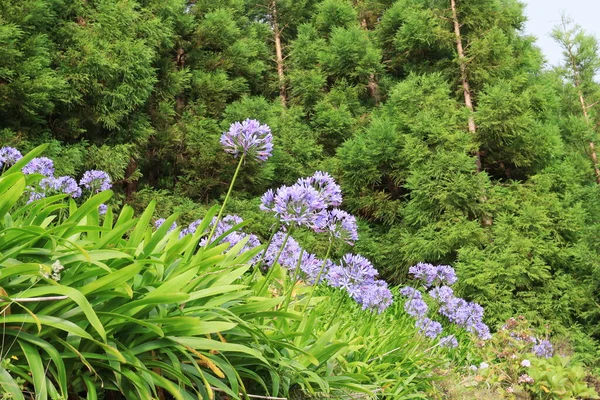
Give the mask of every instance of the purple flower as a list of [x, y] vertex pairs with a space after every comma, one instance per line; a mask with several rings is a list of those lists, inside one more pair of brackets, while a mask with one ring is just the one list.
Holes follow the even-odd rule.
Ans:
[[436, 300], [443, 303], [447, 303], [449, 301], [453, 298], [454, 298], [454, 294], [453, 289], [448, 286], [443, 285], [445, 286], [438, 287], [434, 287], [428, 292], [431, 297]]
[[404, 305], [405, 311], [410, 315], [416, 318], [422, 318], [428, 312], [428, 307], [426, 303], [420, 298], [414, 298], [408, 300]]
[[272, 189], [268, 189], [263, 195], [261, 198], [261, 202], [260, 209], [264, 211], [272, 211], [274, 206], [275, 194], [273, 190]]
[[325, 218], [319, 218], [319, 216], [315, 219], [316, 223], [317, 231], [328, 232], [331, 236], [342, 240], [351, 245], [358, 239], [356, 218], [350, 214], [337, 208], [335, 208], [320, 215]]
[[81, 196], [82, 192], [75, 179], [69, 176], [62, 176], [57, 178], [51, 177], [45, 178], [41, 180], [39, 184], [41, 188], [47, 192], [52, 191], [66, 194], [74, 198]]
[[457, 279], [454, 269], [452, 267], [445, 265], [437, 266], [427, 263], [418, 263], [418, 264], [409, 268], [409, 274], [413, 275], [414, 278], [421, 280], [426, 287], [430, 287], [436, 283], [451, 285], [455, 283]]
[[447, 335], [449, 336], [442, 337], [439, 342], [441, 346], [445, 347], [454, 348], [458, 347], [458, 342], [455, 336], [453, 335]]
[[237, 157], [242, 154], [247, 158], [251, 158], [265, 162], [271, 155], [273, 146], [272, 141], [272, 135], [269, 126], [260, 124], [257, 120], [246, 119], [244, 122], [235, 122], [230, 126], [229, 131], [223, 133], [221, 137], [220, 141], [226, 152], [230, 153]]
[[542, 340], [537, 344], [533, 346], [533, 352], [536, 356], [545, 358], [549, 358], [552, 357], [553, 353], [553, 347], [551, 343], [547, 340]]
[[277, 263], [286, 269], [291, 272], [295, 271], [302, 249], [298, 242], [289, 236], [284, 246], [284, 241], [287, 234], [280, 231], [275, 234], [266, 252], [264, 261], [267, 266], [272, 267], [279, 253], [279, 257]]
[[326, 205], [336, 207], [342, 205], [342, 195], [340, 186], [335, 181], [327, 172], [320, 171], [316, 171], [313, 176], [305, 178], [300, 178], [297, 183], [300, 185], [315, 188]]
[[315, 229], [316, 227], [316, 220], [318, 213], [326, 207], [319, 194], [314, 188], [297, 185], [291, 186], [283, 186], [278, 188], [273, 197], [268, 191], [263, 197], [263, 203], [261, 208], [264, 210], [272, 211], [281, 222], [288, 226], [293, 225], [298, 226], [303, 225]]
[[447, 317], [452, 322], [466, 329], [470, 332], [476, 333], [482, 340], [487, 340], [491, 339], [491, 334], [488, 326], [483, 321], [484, 309], [479, 304], [465, 301], [464, 299], [452, 296], [448, 296], [448, 291], [441, 288], [438, 290], [433, 289], [429, 292], [434, 292], [434, 295], [440, 297], [445, 296], [439, 309], [439, 313]]
[[339, 265], [335, 264], [331, 267], [327, 273], [326, 278], [330, 286], [335, 287], [339, 287], [346, 290], [352, 295], [353, 292], [358, 290], [360, 285], [368, 283], [373, 283], [375, 278], [378, 274], [377, 270], [372, 266], [371, 262], [362, 256], [349, 253], [344, 255]]
[[15, 148], [7, 146], [0, 148], [0, 169], [5, 166], [9, 167], [9, 166], [13, 165], [22, 158], [22, 154]]
[[22, 172], [26, 174], [34, 174], [34, 173], [43, 175], [48, 177], [53, 176], [54, 172], [54, 164], [52, 160], [48, 158], [44, 157], [38, 157], [40, 158], [35, 158], [30, 161], [24, 168], [23, 166]]
[[390, 291], [386, 282], [381, 280], [376, 280], [372, 282], [368, 282], [358, 286], [353, 292], [352, 296], [355, 301], [361, 305], [363, 310], [371, 310], [380, 313], [384, 311], [392, 304], [393, 300], [391, 291]]
[[100, 204], [98, 208], [100, 216], [101, 215], [105, 215], [108, 209], [108, 206], [105, 204]]
[[196, 231], [198, 227], [201, 223], [203, 219], [199, 219], [194, 221], [186, 228], [182, 229], [182, 230], [179, 235], [180, 240], [183, 237], [188, 234], [192, 234], [193, 235]]
[[442, 332], [442, 325], [438, 322], [430, 319], [426, 317], [422, 318], [418, 318], [415, 324], [416, 327], [420, 329], [418, 330], [427, 337], [434, 339]]
[[[156, 220], [154, 224], [155, 228], [157, 229], [161, 227], [164, 223], [166, 220], [165, 218], [161, 218], [157, 220]], [[168, 228], [167, 233], [169, 233], [176, 229], [177, 228], [177, 224], [178, 223], [174, 222], [173, 223], [169, 229]]]
[[422, 295], [420, 291], [410, 286], [406, 286], [400, 290], [400, 294], [411, 299], [422, 299]]
[[31, 203], [31, 202], [45, 198], [45, 193], [40, 191], [36, 191], [34, 188], [30, 187], [28, 187], [30, 195], [29, 200], [28, 198], [27, 204]]
[[469, 326], [468, 330], [477, 334], [480, 339], [485, 340], [490, 340], [492, 337], [489, 327], [486, 324], [481, 321], [478, 321], [473, 324]]
[[97, 170], [90, 170], [86, 171], [80, 181], [80, 185], [88, 189], [94, 193], [98, 193], [102, 191], [108, 190], [112, 187], [111, 180], [109, 176], [106, 172]]
[[[283, 232], [277, 232], [274, 236], [266, 252], [264, 261], [267, 266], [272, 267], [275, 259], [281, 249], [281, 253], [277, 263], [289, 271], [290, 274], [295, 275], [299, 260], [299, 266], [302, 277], [310, 284], [317, 284], [316, 280], [324, 261], [313, 254], [303, 250], [298, 242], [290, 236], [282, 250], [282, 247], [286, 234]], [[328, 260], [327, 265], [333, 264]]]

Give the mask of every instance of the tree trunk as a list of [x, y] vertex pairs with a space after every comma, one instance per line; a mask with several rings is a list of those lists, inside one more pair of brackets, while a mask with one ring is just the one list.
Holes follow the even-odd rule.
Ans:
[[[459, 65], [465, 105], [470, 112], [468, 119], [468, 130], [474, 137], [476, 134], [476, 126], [473, 114], [474, 114], [474, 108], [471, 95], [471, 92], [468, 80], [466, 60], [462, 42], [462, 38], [460, 30], [460, 22], [459, 24], [457, 9], [455, 0], [451, 0], [451, 6], [454, 29]], [[475, 150], [476, 160], [476, 164], [477, 172], [481, 172], [482, 168], [480, 150]]]
[[[567, 50], [571, 64], [574, 80], [574, 84], [577, 90], [580, 104], [585, 121], [587, 126], [591, 128], [591, 123], [588, 112], [588, 107], [585, 100], [581, 86], [581, 82], [579, 76], [579, 71], [576, 62], [575, 57], [572, 51], [572, 47], [568, 45]], [[598, 163], [597, 154], [595, 149], [595, 145], [593, 141], [589, 141], [588, 145], [590, 150], [590, 155], [595, 173], [596, 181], [600, 186], [600, 168], [598, 167]]]
[[[184, 49], [180, 47], [177, 51], [176, 59], [176, 63], [179, 70], [182, 70], [185, 66], [185, 61], [186, 55]], [[185, 97], [183, 93], [176, 96], [176, 112], [179, 116], [183, 111], [185, 107]]]
[[[379, 91], [379, 87], [377, 82], [375, 78], [375, 74], [370, 74], [368, 80], [367, 89], [368, 87], [369, 92], [375, 103], [375, 105], [378, 105], [380, 100]], [[362, 29], [367, 30], [368, 30], [368, 28], [367, 19], [363, 17], [361, 20], [360, 25]]]
[[[472, 99], [470, 86], [468, 81], [467, 66], [465, 54], [462, 42], [462, 38], [456, 4], [456, 0], [451, 0], [451, 7], [454, 30], [459, 64], [461, 82], [463, 89], [464, 102], [466, 107], [469, 111], [468, 124], [469, 133], [474, 137], [476, 136], [477, 130], [474, 117], [474, 108]], [[474, 154], [476, 159], [475, 161], [477, 174], [482, 171], [481, 152], [479, 149], [475, 149]], [[483, 226], [491, 226], [493, 223], [493, 216], [483, 215], [481, 222]], [[480, 199], [483, 204], [487, 201], [487, 197], [485, 193], [483, 193]]]
[[278, 19], [277, 6], [277, 0], [272, 0], [271, 5], [271, 11], [273, 27], [276, 55], [277, 71], [279, 79], [279, 92], [280, 100], [284, 108], [286, 107], [287, 100], [285, 83], [284, 66], [284, 61], [282, 53], [281, 36], [281, 31], [279, 27]]

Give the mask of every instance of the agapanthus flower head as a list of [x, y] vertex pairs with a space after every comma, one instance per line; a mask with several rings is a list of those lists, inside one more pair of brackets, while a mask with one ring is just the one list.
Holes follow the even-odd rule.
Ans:
[[478, 335], [478, 337], [482, 340], [490, 340], [492, 337], [488, 325], [483, 322], [479, 320], [479, 321], [476, 322], [468, 326], [467, 329], [472, 332]]
[[26, 174], [40, 174], [45, 176], [50, 177], [54, 175], [54, 164], [52, 160], [46, 157], [40, 157], [32, 159], [24, 168], [23, 166], [22, 172]]
[[16, 149], [12, 147], [7, 146], [0, 148], [0, 169], [4, 167], [8, 167], [13, 165], [22, 158], [22, 154]]
[[418, 330], [427, 337], [434, 339], [442, 332], [442, 326], [439, 322], [431, 320], [430, 318], [425, 317], [423, 318], [418, 318], [415, 324], [416, 327], [420, 329]]
[[100, 204], [98, 208], [99, 213], [100, 215], [104, 215], [106, 214], [108, 210], [108, 206], [105, 204]]
[[533, 346], [533, 352], [536, 356], [544, 358], [548, 358], [552, 357], [553, 353], [553, 347], [551, 343], [547, 340], [541, 340], [539, 343]]
[[78, 185], [75, 179], [69, 176], [63, 176], [56, 178], [52, 177], [48, 177], [41, 180], [39, 184], [40, 188], [47, 192], [54, 192], [66, 194], [74, 198], [80, 197], [82, 193], [81, 189]]
[[458, 347], [458, 342], [455, 336], [453, 335], [449, 335], [444, 337], [440, 338], [440, 345], [444, 347], [454, 348]]
[[422, 293], [418, 290], [410, 286], [405, 286], [400, 290], [400, 294], [411, 299], [422, 299]]
[[[154, 225], [156, 229], [160, 228], [164, 223], [167, 220], [164, 218], [160, 218], [155, 221]], [[168, 229], [167, 233], [169, 233], [176, 229], [177, 228], [177, 224], [178, 223], [174, 222], [173, 223], [169, 229]]]
[[234, 122], [230, 127], [228, 131], [222, 134], [220, 141], [225, 151], [232, 154], [236, 157], [243, 155], [247, 158], [254, 159], [265, 162], [271, 155], [273, 146], [272, 142], [273, 138], [269, 126], [262, 124], [258, 121], [253, 119], [247, 119], [242, 122]]
[[429, 290], [429, 295], [434, 299], [445, 304], [453, 298], [454, 298], [454, 294], [453, 289], [448, 286], [445, 285], [441, 286], [437, 286]]
[[179, 235], [180, 239], [184, 237], [185, 235], [189, 234], [193, 235], [196, 231], [198, 227], [202, 222], [202, 219], [198, 219], [189, 224], [187, 228], [182, 229]]
[[330, 286], [339, 287], [346, 290], [351, 294], [353, 290], [358, 290], [358, 286], [374, 282], [374, 278], [378, 275], [377, 271], [372, 265], [370, 261], [363, 256], [349, 253], [344, 255], [339, 264], [335, 264], [328, 272], [326, 278]]
[[357, 285], [352, 291], [351, 295], [354, 300], [361, 305], [362, 309], [365, 310], [375, 311], [379, 313], [383, 312], [392, 304], [393, 300], [392, 294], [386, 282], [381, 280], [375, 280], [375, 281]]
[[278, 255], [277, 263], [292, 273], [294, 271], [298, 262], [302, 249], [299, 243], [294, 238], [290, 237], [285, 242], [286, 233], [280, 231], [274, 235], [265, 255], [265, 264], [270, 267], [272, 267]]
[[300, 178], [297, 183], [297, 184], [309, 187], [313, 187], [319, 194], [326, 205], [336, 207], [342, 205], [342, 194], [340, 186], [335, 181], [331, 175], [326, 172], [320, 171], [316, 171], [312, 176], [304, 178]]
[[319, 282], [315, 282], [321, 269], [324, 261], [313, 254], [306, 252], [303, 252], [302, 259], [300, 267], [305, 279], [308, 283], [313, 284], [320, 283], [326, 277], [323, 275], [319, 278]]
[[350, 214], [340, 209], [335, 208], [321, 214], [322, 218], [316, 217], [315, 220], [316, 230], [322, 232], [326, 232], [333, 237], [340, 239], [351, 245], [358, 239], [358, 236], [356, 218]]
[[93, 192], [94, 193], [98, 193], [102, 191], [109, 190], [112, 186], [110, 176], [106, 172], [98, 170], [90, 170], [86, 171], [80, 181], [80, 185]]
[[37, 188], [28, 187], [30, 197], [29, 198], [27, 202], [27, 204], [31, 203], [31, 202], [45, 198], [45, 194], [39, 187]]
[[273, 211], [274, 204], [275, 198], [275, 194], [273, 190], [272, 189], [268, 189], [263, 195], [261, 198], [261, 204], [259, 208], [264, 211]]
[[455, 283], [457, 279], [454, 269], [452, 267], [445, 265], [435, 266], [428, 263], [418, 263], [418, 264], [409, 268], [409, 274], [413, 275], [414, 278], [421, 280], [426, 287], [430, 287], [436, 284], [440, 284], [451, 285]]
[[410, 315], [416, 318], [423, 318], [426, 314], [428, 310], [428, 306], [422, 298], [412, 298], [405, 302], [404, 307], [405, 311]]
[[520, 365], [523, 367], [527, 368], [531, 366], [531, 364], [530, 360], [526, 359], [525, 359], [521, 361]]
[[314, 188], [300, 185], [295, 185], [291, 186], [283, 186], [278, 188], [274, 196], [270, 207], [264, 201], [262, 209], [272, 211], [279, 220], [284, 224], [288, 226], [306, 226], [315, 229], [317, 216], [326, 206], [317, 192]]

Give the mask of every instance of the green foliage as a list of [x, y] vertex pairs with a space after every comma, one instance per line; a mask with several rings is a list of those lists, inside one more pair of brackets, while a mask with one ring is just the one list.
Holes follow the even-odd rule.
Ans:
[[[515, 0], [475, 0], [455, 2], [464, 56], [459, 58], [451, 8], [446, 0], [276, 0], [111, 0], [89, 1], [7, 0], [0, 5], [0, 144], [14, 146], [25, 152], [42, 143], [50, 143], [44, 154], [56, 160], [57, 175], [77, 175], [90, 168], [107, 169], [115, 182], [113, 204], [129, 203], [141, 214], [155, 198], [157, 217], [180, 211], [183, 224], [202, 217], [225, 193], [237, 163], [219, 145], [219, 136], [232, 122], [254, 117], [272, 128], [274, 143], [273, 157], [262, 165], [247, 163], [239, 178], [229, 208], [254, 218], [251, 227], [266, 237], [271, 223], [256, 211], [257, 199], [266, 189], [289, 183], [320, 168], [333, 174], [345, 190], [344, 208], [360, 218], [361, 238], [355, 249], [371, 258], [390, 282], [402, 284], [409, 266], [419, 261], [457, 264], [464, 297], [484, 303], [492, 326], [519, 312], [537, 323], [548, 323], [557, 334], [570, 336], [591, 365], [598, 362], [591, 340], [600, 338], [600, 244], [600, 211], [589, 142], [598, 143], [600, 86], [593, 80], [600, 66], [597, 41], [567, 19], [552, 34], [565, 51], [565, 65], [552, 71], [542, 70], [543, 60], [533, 38], [523, 34], [523, 4]], [[298, 240], [320, 253], [324, 244], [305, 231]], [[283, 76], [278, 76], [274, 18], [279, 26]], [[463, 83], [468, 83], [474, 110], [466, 108]], [[85, 251], [88, 243], [79, 243], [91, 230], [72, 240]]]
[[574, 399], [578, 398], [595, 399], [600, 398], [598, 394], [594, 389], [589, 387], [584, 381], [587, 375], [586, 371], [580, 366], [571, 363], [567, 357], [554, 356], [548, 359], [538, 359], [532, 362], [532, 366], [528, 373], [534, 379], [534, 383], [526, 388], [537, 398], [540, 399]]

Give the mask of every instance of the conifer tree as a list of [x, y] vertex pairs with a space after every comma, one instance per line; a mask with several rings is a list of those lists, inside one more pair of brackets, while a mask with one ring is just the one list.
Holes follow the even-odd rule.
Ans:
[[600, 59], [598, 43], [595, 37], [585, 34], [581, 27], [573, 24], [569, 18], [563, 15], [560, 25], [556, 26], [551, 35], [563, 48], [564, 62], [563, 70], [565, 76], [573, 85], [587, 130], [588, 151], [597, 183], [600, 184], [600, 171], [595, 143], [597, 134], [592, 114], [592, 107], [599, 103], [594, 100], [598, 97], [599, 89], [594, 79], [600, 68]]

